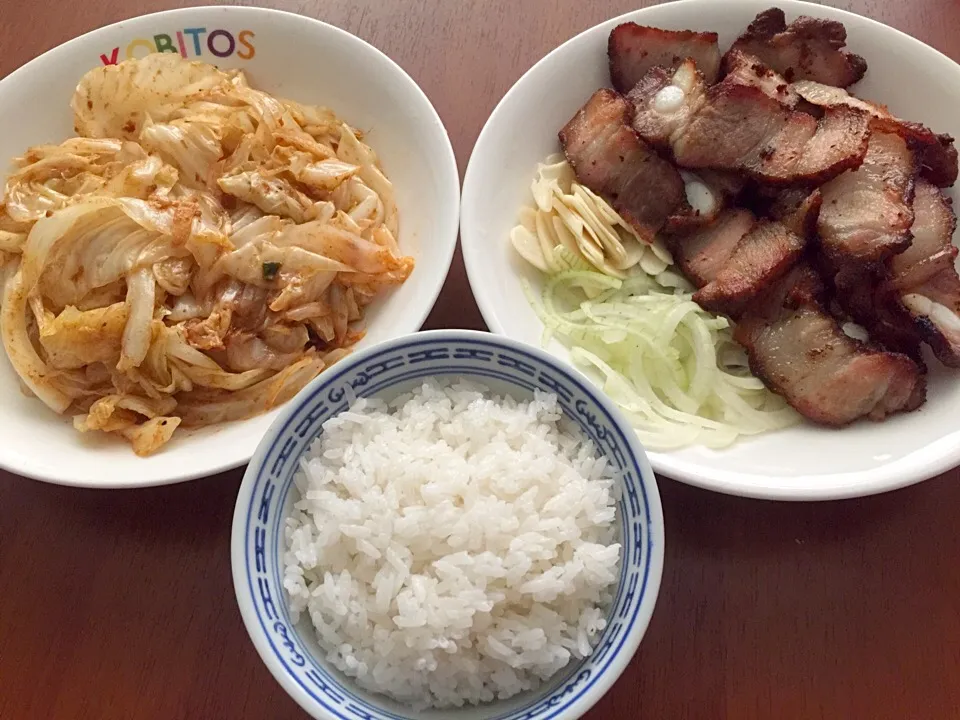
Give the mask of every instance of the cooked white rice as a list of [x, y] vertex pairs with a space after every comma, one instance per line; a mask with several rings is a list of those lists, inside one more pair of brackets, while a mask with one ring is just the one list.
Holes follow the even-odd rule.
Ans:
[[567, 424], [554, 394], [539, 393], [528, 403], [493, 395], [486, 387], [462, 381], [443, 384], [431, 381], [390, 403], [362, 399], [328, 422], [302, 462], [295, 480], [301, 497], [286, 524], [285, 583], [294, 617], [306, 610], [329, 661], [365, 688], [418, 707], [461, 705], [505, 698], [537, 686], [573, 660], [590, 654], [604, 626], [619, 570], [620, 545], [617, 541], [615, 479], [588, 439]]

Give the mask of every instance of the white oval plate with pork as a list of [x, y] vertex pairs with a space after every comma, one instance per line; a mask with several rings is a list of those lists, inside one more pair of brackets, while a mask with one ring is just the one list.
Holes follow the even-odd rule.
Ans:
[[[875, 21], [846, 12], [794, 0], [772, 3], [761, 0], [682, 0], [630, 13], [593, 27], [557, 48], [528, 71], [505, 96], [481, 131], [466, 174], [462, 203], [461, 236], [472, 288], [487, 323], [492, 331], [539, 346], [544, 328], [523, 294], [522, 278], [537, 288], [542, 276], [518, 256], [508, 240], [522, 206], [530, 204], [530, 186], [537, 164], [560, 149], [556, 135], [597, 88], [611, 86], [606, 49], [611, 29], [626, 21], [667, 29], [718, 32], [721, 52], [727, 49], [758, 13], [776, 4], [790, 20], [802, 15], [842, 21], [847, 31], [847, 50], [865, 58], [869, 68], [865, 77], [850, 89], [858, 96], [887, 106], [894, 115], [924, 124], [937, 132], [960, 136], [960, 66], [920, 41]], [[948, 369], [929, 356], [927, 402], [916, 411], [894, 415], [882, 422], [862, 420], [838, 430], [805, 423], [739, 441], [727, 449], [713, 450], [697, 446], [669, 452], [648, 452], [655, 471], [673, 478], [720, 492], [773, 499], [806, 500], [862, 496], [905, 486], [937, 475], [960, 463], [960, 372]], [[547, 349], [568, 358], [566, 350], [555, 341]], [[955, 198], [956, 188], [947, 188], [948, 197]]]

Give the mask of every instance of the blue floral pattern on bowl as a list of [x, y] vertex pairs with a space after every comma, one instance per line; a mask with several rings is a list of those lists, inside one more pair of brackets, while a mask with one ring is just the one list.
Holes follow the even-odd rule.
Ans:
[[[292, 400], [264, 438], [245, 474], [234, 518], [232, 549], [235, 588], [248, 631], [273, 674], [301, 706], [316, 717], [344, 720], [405, 720], [409, 718], [452, 717], [499, 720], [543, 720], [578, 717], [600, 698], [628, 663], [648, 623], [659, 586], [663, 557], [662, 513], [653, 474], [634, 434], [609, 402], [585, 378], [539, 350], [497, 336], [469, 331], [437, 331], [420, 333], [383, 344], [346, 359], [325, 372]], [[429, 377], [460, 376], [487, 384], [493, 391], [523, 397], [538, 389], [555, 393], [566, 415], [586, 433], [622, 476], [622, 494], [618, 510], [623, 548], [620, 580], [607, 625], [593, 654], [538, 691], [485, 706], [417, 713], [388, 699], [362, 691], [323, 660], [307, 618], [292, 624], [282, 583], [283, 525], [297, 495], [293, 480], [300, 457], [318, 435], [324, 422], [347, 408], [349, 395], [393, 397]]]

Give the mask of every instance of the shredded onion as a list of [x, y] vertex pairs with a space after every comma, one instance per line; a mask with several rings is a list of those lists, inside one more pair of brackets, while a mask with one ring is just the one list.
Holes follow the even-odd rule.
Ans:
[[[798, 415], [750, 374], [733, 340], [728, 321], [705, 312], [692, 299], [692, 294], [660, 285], [655, 277], [640, 272], [623, 280], [588, 271], [565, 271], [550, 277], [539, 299], [526, 284], [529, 299], [545, 327], [544, 345], [555, 337], [570, 350], [571, 360], [591, 377], [628, 416], [642, 441], [649, 449], [666, 450], [696, 444], [718, 449], [731, 444], [742, 435], [752, 435], [797, 423]], [[587, 297], [586, 288], [605, 288], [594, 299]]]

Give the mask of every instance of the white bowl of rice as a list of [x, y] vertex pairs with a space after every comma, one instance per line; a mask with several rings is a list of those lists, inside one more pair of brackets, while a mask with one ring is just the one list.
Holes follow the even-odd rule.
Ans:
[[432, 331], [389, 341], [352, 356], [315, 380], [285, 407], [260, 444], [244, 476], [234, 515], [231, 554], [236, 594], [245, 625], [262, 659], [284, 689], [315, 719], [396, 720], [431, 717], [512, 720], [580, 717], [610, 688], [633, 657], [651, 617], [660, 583], [664, 553], [663, 519], [655, 478], [638, 440], [615, 407], [582, 376], [540, 350], [500, 337], [469, 331]]

